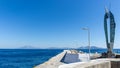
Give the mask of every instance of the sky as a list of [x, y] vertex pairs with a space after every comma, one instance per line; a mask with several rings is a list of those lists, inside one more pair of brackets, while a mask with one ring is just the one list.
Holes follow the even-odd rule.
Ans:
[[[87, 31], [80, 29], [88, 26], [90, 30], [90, 35], [91, 45], [94, 46], [102, 47], [106, 48], [106, 44], [105, 40], [104, 29], [103, 24], [104, 26], [104, 19], [105, 9], [104, 11], [105, 6], [109, 8], [112, 12], [114, 15], [116, 23], [116, 30], [115, 43], [114, 48], [120, 48], [120, 26], [120, 0], [0, 0], [0, 48], [16, 48], [24, 46], [32, 46], [40, 48], [57, 47], [70, 47], [75, 48], [88, 45], [88, 35]], [[110, 6], [111, 3], [111, 8]]]

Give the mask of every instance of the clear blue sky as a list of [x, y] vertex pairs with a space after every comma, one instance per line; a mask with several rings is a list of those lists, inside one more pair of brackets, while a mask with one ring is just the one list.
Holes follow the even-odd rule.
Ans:
[[[103, 20], [105, 12], [104, 9], [104, 5], [109, 6], [109, 4], [110, 0], [0, 0], [0, 48], [15, 48], [27, 45], [31, 45], [32, 46], [41, 48], [52, 47], [75, 47], [86, 46], [87, 44], [87, 31], [84, 31], [80, 29], [83, 27], [89, 27], [91, 31], [91, 45], [102, 47], [106, 47], [104, 32], [103, 24]], [[120, 23], [120, 0], [111, 0], [111, 10], [113, 13], [115, 17], [116, 25], [117, 23], [115, 42], [115, 48], [120, 48]]]

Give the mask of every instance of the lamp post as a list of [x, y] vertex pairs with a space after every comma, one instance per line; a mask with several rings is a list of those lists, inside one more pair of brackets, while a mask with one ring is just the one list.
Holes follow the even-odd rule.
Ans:
[[90, 59], [90, 29], [88, 28], [82, 28], [82, 30], [87, 30], [88, 34], [88, 46], [89, 48], [88, 47], [89, 51], [89, 61]]

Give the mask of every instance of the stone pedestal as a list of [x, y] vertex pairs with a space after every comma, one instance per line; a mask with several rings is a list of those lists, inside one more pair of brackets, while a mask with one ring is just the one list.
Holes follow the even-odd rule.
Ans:
[[106, 52], [102, 53], [101, 59], [102, 58], [115, 58], [116, 57], [115, 54], [114, 54], [111, 52], [104, 53]]

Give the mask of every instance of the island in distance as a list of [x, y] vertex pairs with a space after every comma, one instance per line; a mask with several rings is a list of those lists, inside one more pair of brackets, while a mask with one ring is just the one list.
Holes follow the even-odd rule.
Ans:
[[27, 46], [23, 46], [16, 49], [41, 49], [39, 48], [28, 45], [25, 45]]
[[[44, 48], [40, 48], [28, 45], [24, 46], [16, 49], [88, 49], [90, 47], [88, 46], [83, 46], [76, 48], [63, 47], [63, 48], [58, 47], [54, 47]], [[95, 46], [91, 46], [90, 49], [106, 49], [104, 48], [103, 48]]]
[[[105, 49], [105, 48], [94, 46], [90, 46], [90, 49]], [[89, 49], [89, 46], [82, 46], [78, 48], [76, 49]]]

